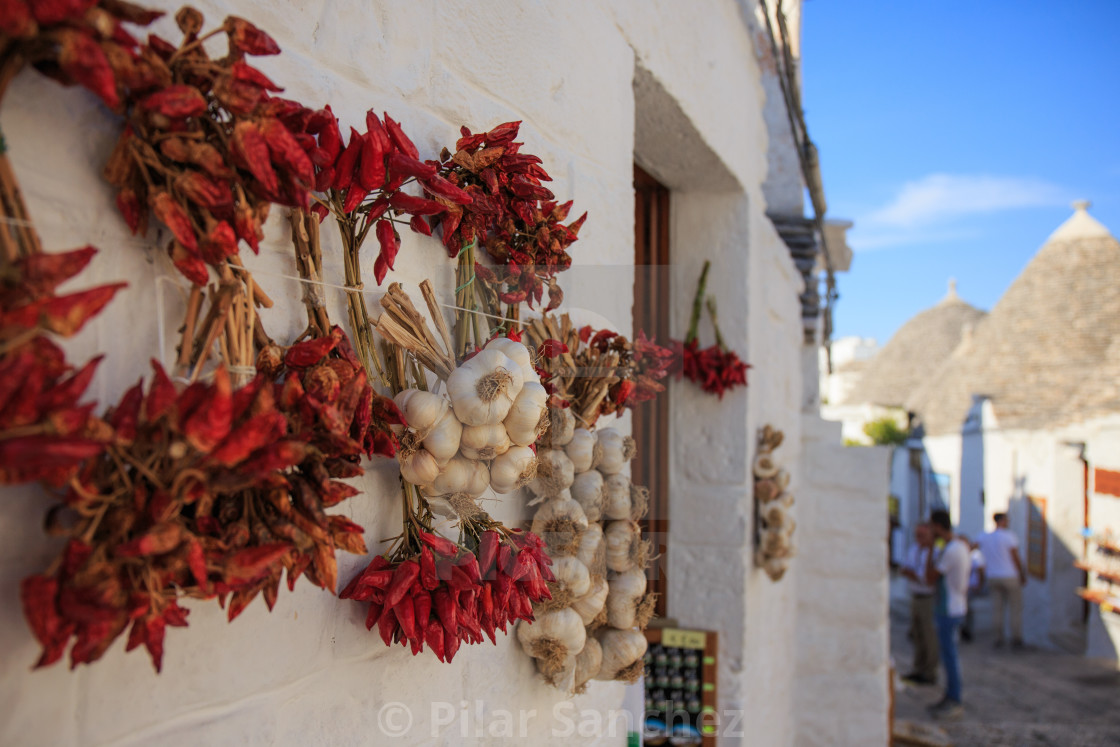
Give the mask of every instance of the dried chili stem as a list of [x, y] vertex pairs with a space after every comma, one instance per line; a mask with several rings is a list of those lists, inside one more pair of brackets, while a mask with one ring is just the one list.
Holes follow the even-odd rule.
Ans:
[[706, 260], [698, 282], [697, 290], [693, 301], [692, 312], [689, 329], [685, 342], [690, 343], [696, 340], [698, 335], [698, 326], [703, 308], [703, 302], [706, 285], [707, 277], [711, 264], [710, 260]]
[[716, 342], [721, 351], [726, 352], [728, 349], [722, 336], [718, 322], [716, 301], [713, 295], [707, 298], [707, 307], [714, 329]]
[[192, 285], [187, 305], [187, 309], [180, 344], [177, 365], [181, 367], [189, 366], [193, 355], [193, 348], [195, 328], [202, 302], [202, 290], [200, 286]]

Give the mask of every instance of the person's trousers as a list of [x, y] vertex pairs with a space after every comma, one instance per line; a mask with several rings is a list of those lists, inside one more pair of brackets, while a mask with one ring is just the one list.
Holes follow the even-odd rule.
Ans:
[[912, 672], [929, 678], [931, 681], [936, 679], [939, 656], [939, 649], [934, 618], [934, 596], [930, 595], [912, 595], [911, 602], [910, 636], [914, 649]]
[[1016, 577], [1011, 578], [991, 578], [988, 583], [993, 597], [993, 609], [994, 619], [998, 641], [1004, 640], [1004, 609], [1008, 606], [1010, 613], [1010, 632], [1012, 641], [1022, 642], [1022, 586], [1020, 580]]
[[941, 615], [936, 615], [936, 623], [941, 660], [946, 672], [946, 685], [945, 698], [960, 704], [962, 689], [960, 666], [957, 645], [957, 632], [963, 621], [963, 616], [952, 617]]

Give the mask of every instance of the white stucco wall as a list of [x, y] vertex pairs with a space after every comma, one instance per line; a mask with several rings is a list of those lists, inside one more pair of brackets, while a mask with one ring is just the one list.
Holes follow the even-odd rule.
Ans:
[[[561, 279], [569, 307], [590, 309], [626, 328], [631, 308], [635, 120], [642, 115], [631, 84], [638, 68], [648, 73], [686, 121], [690, 146], [711, 155], [722, 171], [691, 172], [668, 153], [640, 153], [644, 163], [661, 169], [674, 193], [674, 292], [682, 326], [690, 290], [704, 256], [718, 263], [710, 288], [720, 296], [722, 328], [730, 343], [753, 363], [750, 388], [719, 401], [674, 384], [670, 612], [683, 624], [721, 631], [721, 708], [744, 710], [743, 731], [722, 743], [793, 744], [793, 669], [798, 644], [792, 619], [813, 613], [797, 604], [797, 564], [781, 585], [751, 567], [750, 463], [757, 427], [770, 422], [787, 432], [781, 455], [800, 489], [800, 279], [764, 213], [767, 139], [752, 41], [735, 1], [716, 2], [703, 11], [667, 0], [528, 4], [494, 0], [483, 7], [430, 2], [362, 4], [314, 0], [282, 9], [261, 0], [222, 0], [197, 3], [213, 25], [229, 12], [252, 19], [276, 37], [285, 54], [256, 61], [292, 97], [314, 105], [330, 102], [344, 124], [358, 123], [371, 105], [398, 118], [426, 155], [454, 141], [460, 123], [479, 129], [520, 118], [526, 149], [543, 157], [554, 191], [592, 213], [572, 253], [577, 266]], [[400, 741], [415, 744], [624, 744], [625, 727], [605, 734], [609, 713], [622, 705], [622, 686], [597, 682], [587, 695], [569, 701], [534, 679], [532, 662], [510, 641], [463, 648], [452, 665], [386, 648], [362, 626], [363, 611], [305, 583], [281, 597], [273, 614], [256, 602], [231, 626], [214, 603], [190, 603], [190, 628], [169, 632], [163, 675], [156, 677], [142, 653], [124, 654], [121, 642], [92, 667], [27, 672], [38, 653], [16, 605], [18, 579], [47, 565], [58, 546], [37, 531], [47, 501], [35, 489], [5, 490], [0, 526], [0, 671], [0, 744], [251, 744], [376, 743], [405, 716], [382, 710], [401, 702], [413, 720]], [[16, 80], [6, 99], [0, 121], [33, 216], [49, 250], [96, 243], [104, 253], [78, 280], [81, 286], [127, 278], [131, 287], [68, 348], [76, 361], [107, 352], [90, 395], [109, 403], [146, 371], [148, 357], [171, 357], [182, 301], [155, 239], [129, 238], [99, 173], [117, 132], [117, 124], [90, 96], [27, 73]], [[304, 324], [297, 283], [277, 277], [294, 274], [282, 211], [274, 209], [261, 257], [245, 257], [277, 304], [267, 317], [270, 332], [281, 341], [298, 335]], [[339, 509], [366, 528], [372, 551], [396, 522], [394, 464], [380, 461], [357, 484], [366, 492]], [[430, 276], [449, 302], [453, 267], [436, 241], [406, 234], [394, 278], [409, 288]], [[327, 278], [342, 278], [333, 228], [323, 232]], [[342, 554], [339, 577], [348, 578], [365, 559]], [[327, 291], [333, 320], [346, 318], [340, 296]], [[151, 5], [174, 11], [174, 2], [152, 0]], [[495, 512], [503, 518], [518, 513], [511, 505]], [[175, 37], [167, 18], [157, 28]]]
[[839, 425], [806, 414], [802, 421], [804, 441], [802, 460], [802, 484], [799, 490], [797, 582], [797, 673], [794, 702], [797, 746], [888, 744], [888, 602], [886, 489], [890, 464], [888, 447], [844, 447], [839, 444]]

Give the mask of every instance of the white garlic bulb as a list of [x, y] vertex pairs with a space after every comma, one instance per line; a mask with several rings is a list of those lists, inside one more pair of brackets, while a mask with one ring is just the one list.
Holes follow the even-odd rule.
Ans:
[[602, 451], [602, 455], [597, 466], [598, 470], [606, 475], [618, 474], [636, 454], [636, 443], [633, 438], [624, 435], [612, 428], [606, 428], [595, 432]]
[[606, 603], [608, 625], [614, 628], [627, 629], [636, 626], [638, 607], [646, 591], [647, 583], [644, 568], [636, 568], [615, 575], [608, 580], [609, 591]]
[[419, 448], [406, 455], [402, 453], [399, 457], [400, 473], [405, 480], [413, 485], [424, 486], [429, 484], [439, 476], [440, 468], [434, 456], [423, 448]]
[[509, 435], [510, 442], [520, 446], [528, 446], [536, 442], [538, 438], [547, 427], [548, 421], [546, 416], [548, 393], [540, 383], [530, 381], [524, 384], [503, 423]]
[[588, 529], [589, 523], [580, 505], [569, 496], [563, 495], [548, 501], [539, 508], [534, 516], [530, 530], [548, 545], [551, 555], [555, 556], [573, 554], [578, 550], [582, 534]]
[[554, 675], [562, 670], [569, 656], [576, 656], [586, 643], [586, 630], [578, 614], [569, 607], [539, 614], [531, 624], [524, 621], [518, 623], [517, 635], [522, 647], [529, 655], [538, 660], [538, 667], [546, 676]]
[[528, 447], [514, 446], [494, 459], [490, 467], [490, 485], [496, 493], [503, 494], [509, 493], [527, 484], [535, 475], [537, 464], [536, 454]]
[[539, 383], [539, 376], [534, 368], [530, 351], [523, 343], [507, 338], [497, 338], [486, 344], [485, 349], [499, 351], [518, 364], [522, 370], [525, 382], [534, 381]]
[[594, 434], [584, 428], [576, 428], [571, 441], [563, 448], [572, 462], [576, 473], [586, 472], [593, 468], [597, 457], [597, 442]]
[[488, 461], [508, 451], [511, 445], [506, 428], [500, 423], [473, 426], [464, 426], [460, 441], [461, 454], [468, 459]]
[[556, 580], [549, 582], [549, 588], [552, 595], [551, 606], [556, 607], [571, 606], [571, 603], [588, 593], [591, 587], [590, 575], [586, 566], [573, 556], [554, 557], [551, 569]]
[[479, 425], [499, 423], [505, 418], [524, 383], [524, 373], [518, 364], [499, 351], [484, 349], [454, 370], [446, 380], [447, 392], [456, 415], [465, 425]]
[[602, 648], [601, 669], [594, 679], [599, 680], [622, 680], [628, 682], [636, 682], [641, 675], [644, 668], [642, 660], [647, 648], [647, 642], [645, 636], [637, 630], [621, 630], [607, 629], [596, 636]]
[[585, 626], [590, 625], [603, 610], [607, 601], [609, 590], [609, 586], [606, 579], [601, 578], [591, 582], [590, 590], [570, 605], [579, 614]]
[[644, 569], [649, 553], [647, 544], [641, 540], [641, 530], [638, 523], [628, 520], [610, 522], [604, 532], [604, 541], [606, 545], [606, 565], [609, 570], [617, 572], [628, 571], [636, 567]]
[[569, 654], [559, 665], [544, 663], [539, 658], [535, 660], [538, 671], [545, 683], [563, 692], [570, 692], [574, 689], [577, 663], [577, 656]]
[[423, 439], [427, 434], [441, 419], [448, 410], [449, 402], [441, 396], [428, 392], [415, 389], [406, 389], [394, 396], [394, 402], [403, 415], [407, 425]]
[[591, 470], [576, 475], [570, 488], [572, 497], [580, 504], [590, 522], [597, 522], [601, 519], [603, 512], [603, 493], [604, 481], [601, 473], [595, 470]]
[[632, 518], [631, 481], [625, 474], [614, 474], [609, 476], [604, 480], [602, 513], [605, 518], [619, 520]]
[[422, 441], [424, 449], [433, 455], [440, 466], [444, 465], [458, 453], [463, 426], [449, 407], [441, 419], [432, 427]]
[[549, 497], [555, 496], [570, 488], [574, 479], [574, 466], [563, 449], [538, 449], [538, 466], [536, 476], [529, 484], [530, 489], [536, 496]]
[[576, 419], [570, 408], [549, 408], [549, 427], [542, 436], [542, 442], [550, 448], [559, 449], [568, 444], [574, 435]]
[[574, 674], [571, 692], [577, 694], [585, 693], [587, 683], [599, 673], [602, 663], [602, 648], [598, 640], [589, 636], [583, 649], [577, 656], [575, 662]]
[[581, 536], [576, 555], [589, 570], [592, 576], [602, 576], [606, 574], [604, 534], [601, 524], [596, 522], [588, 526]]

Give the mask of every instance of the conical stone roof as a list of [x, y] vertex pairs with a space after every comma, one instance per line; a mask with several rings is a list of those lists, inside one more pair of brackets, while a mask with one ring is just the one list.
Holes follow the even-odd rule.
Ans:
[[959, 431], [975, 394], [990, 396], [1000, 427], [1008, 429], [1043, 429], [1086, 416], [1090, 402], [1099, 409], [1103, 395], [1094, 394], [1092, 381], [1099, 381], [1104, 364], [1119, 351], [1109, 350], [1120, 333], [1120, 242], [1086, 212], [1087, 203], [1075, 203], [1075, 214], [1054, 232], [974, 333], [910, 399], [907, 406], [918, 413], [928, 435]]
[[955, 282], [950, 281], [949, 292], [938, 304], [917, 314], [898, 330], [884, 347], [870, 360], [865, 371], [845, 401], [852, 403], [869, 403], [892, 407], [904, 405], [914, 392], [942, 362], [948, 358], [961, 341], [963, 335], [985, 316], [985, 312], [963, 301], [956, 293]]

